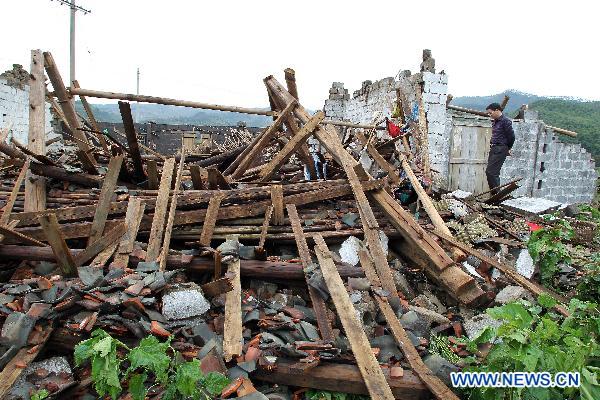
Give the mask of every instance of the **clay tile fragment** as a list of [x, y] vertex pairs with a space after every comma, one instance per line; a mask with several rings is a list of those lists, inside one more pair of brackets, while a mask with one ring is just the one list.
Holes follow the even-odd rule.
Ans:
[[237, 396], [240, 397], [253, 393], [257, 391], [255, 387], [253, 385], [250, 379], [246, 378], [244, 379], [243, 379], [242, 383], [237, 390]]
[[390, 369], [390, 377], [395, 379], [400, 378], [402, 378], [404, 374], [404, 370], [403, 369], [401, 366], [395, 366]]
[[127, 307], [131, 307], [139, 311], [145, 311], [145, 308], [139, 297], [134, 297], [123, 301], [123, 306]]
[[222, 390], [221, 395], [222, 398], [226, 398], [230, 397], [233, 393], [235, 393], [242, 384], [244, 380], [244, 379], [241, 375]]
[[156, 321], [152, 321], [151, 324], [151, 333], [157, 336], [164, 337], [166, 337], [165, 338], [170, 336], [170, 332], [165, 329], [161, 324]]
[[37, 281], [38, 288], [41, 289], [45, 290], [49, 289], [53, 286], [52, 282], [48, 279], [44, 277], [40, 277]]

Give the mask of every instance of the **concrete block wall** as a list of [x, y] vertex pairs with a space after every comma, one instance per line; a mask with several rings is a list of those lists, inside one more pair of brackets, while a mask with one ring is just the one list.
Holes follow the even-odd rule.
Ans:
[[[0, 77], [0, 130], [12, 122], [12, 127], [8, 137], [14, 137], [21, 143], [25, 145], [28, 143], [29, 119], [29, 86], [15, 87], [8, 85], [7, 80]], [[45, 123], [48, 140], [55, 135], [53, 131], [53, 121], [49, 103], [46, 103], [46, 112]]]
[[428, 126], [429, 155], [431, 168], [439, 172], [442, 177], [447, 177], [449, 172], [450, 136], [446, 134], [447, 112], [446, 106], [448, 77], [446, 74], [439, 74], [426, 71], [422, 73], [423, 85], [423, 92], [422, 96], [424, 108], [426, 114]]

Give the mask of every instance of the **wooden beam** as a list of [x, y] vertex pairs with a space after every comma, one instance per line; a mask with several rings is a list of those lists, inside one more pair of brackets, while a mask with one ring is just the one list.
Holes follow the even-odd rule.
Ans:
[[155, 210], [153, 219], [148, 247], [147, 248], [146, 261], [154, 261], [158, 259], [163, 237], [164, 227], [166, 214], [169, 201], [169, 197], [175, 162], [175, 158], [168, 158], [163, 165], [162, 174], [159, 189], [156, 200]]
[[354, 356], [370, 396], [375, 399], [394, 399], [394, 396], [382, 372], [378, 362], [373, 353], [368, 339], [356, 315], [356, 311], [352, 303], [325, 242], [321, 236], [317, 234], [314, 238], [316, 243], [315, 249], [324, 279], [349, 342]]
[[508, 95], [505, 95], [500, 105], [502, 111], [504, 111], [505, 108], [508, 103], [508, 102], [510, 98]]
[[148, 189], [153, 190], [159, 189], [158, 188], [158, 183], [159, 181], [158, 176], [157, 161], [155, 160], [147, 160], [146, 162], [148, 181], [147, 185]]
[[69, 172], [63, 168], [40, 164], [32, 162], [30, 165], [31, 172], [38, 175], [74, 183], [87, 187], [101, 187], [103, 178], [99, 176], [83, 173], [77, 173]]
[[229, 362], [233, 358], [242, 354], [243, 339], [242, 332], [241, 288], [240, 272], [240, 261], [239, 257], [229, 264], [227, 273], [233, 285], [233, 290], [225, 294], [225, 315], [223, 339], [223, 353], [226, 362]]
[[17, 198], [22, 184], [28, 172], [29, 168], [29, 159], [23, 165], [19, 174], [15, 181], [13, 188], [5, 206], [4, 206], [2, 215], [0, 218], [0, 225], [5, 226], [8, 224], [12, 211], [15, 202]]
[[271, 185], [271, 200], [273, 208], [273, 225], [284, 225], [284, 209], [283, 190], [282, 185]]
[[112, 157], [109, 163], [107, 172], [104, 177], [104, 181], [98, 201], [97, 206], [88, 241], [88, 246], [97, 241], [103, 234], [106, 221], [119, 174], [124, 157], [123, 155], [117, 155], [119, 156]]
[[284, 71], [286, 84], [289, 93], [297, 100], [299, 100], [295, 76], [295, 70], [291, 68], [286, 68]]
[[263, 249], [264, 249], [264, 245], [266, 240], [266, 238], [268, 231], [269, 226], [273, 211], [273, 206], [269, 206], [265, 212], [265, 216], [261, 230], [261, 234], [260, 239], [258, 244], [258, 248]]
[[[328, 318], [327, 308], [324, 300], [314, 287], [309, 284], [308, 280], [309, 276], [305, 273], [308, 290], [319, 330], [322, 338], [326, 342], [333, 342], [335, 338], [331, 324]], [[299, 255], [302, 262], [303, 271], [307, 271], [314, 265], [310, 253], [297, 211], [296, 206], [289, 203], [286, 207], [291, 225], [293, 230]]]
[[145, 204], [139, 197], [133, 197], [129, 200], [125, 218], [125, 222], [127, 226], [127, 230], [125, 234], [121, 239], [117, 247], [116, 254], [113, 261], [115, 264], [124, 268], [128, 266], [130, 253], [132, 252], [143, 215], [144, 217]]
[[[42, 52], [39, 50], [31, 50], [31, 64], [29, 89], [29, 117], [28, 148], [33, 152], [41, 155], [45, 155], [46, 149], [45, 142], [46, 138], [45, 127], [45, 86], [44, 63]], [[44, 178], [39, 176], [35, 176], [29, 172], [25, 184], [25, 194], [24, 211], [43, 211], [46, 207], [46, 183]]]
[[[402, 167], [416, 192], [425, 210], [433, 224], [436, 230], [449, 236], [453, 236], [436, 209], [431, 199], [423, 188], [420, 182], [414, 173], [408, 162], [404, 156], [400, 153], [399, 157], [402, 164]], [[458, 249], [453, 249], [453, 257], [455, 261], [462, 261], [467, 258], [464, 253]]]
[[20, 242], [25, 244], [43, 247], [47, 245], [42, 242], [16, 231], [9, 227], [5, 225], [0, 225], [0, 235], [6, 237], [10, 237]]
[[217, 168], [211, 167], [207, 169], [208, 179], [207, 177], [209, 189], [213, 190], [220, 189], [229, 190], [231, 188], [228, 182]]
[[[250, 375], [252, 379], [275, 384], [354, 394], [363, 395], [370, 394], [358, 368], [356, 365], [322, 362], [321, 365], [299, 374], [292, 369], [295, 361], [278, 358], [275, 370], [263, 370], [259, 368]], [[421, 400], [429, 398], [428, 390], [413, 372], [406, 369], [402, 378], [390, 378], [388, 372], [384, 372], [388, 384], [395, 398], [405, 400]]]
[[[423, 362], [417, 350], [416, 350], [394, 311], [387, 300], [375, 294], [374, 297], [392, 332], [396, 341], [415, 374], [418, 376], [439, 400], [459, 400], [457, 396], [436, 376], [432, 372]], [[360, 262], [367, 278], [373, 286], [377, 287], [382, 286], [380, 282], [369, 255], [366, 250], [359, 250], [359, 256]]]
[[178, 170], [175, 182], [175, 187], [173, 191], [172, 196], [167, 223], [165, 230], [164, 237], [160, 259], [160, 271], [164, 271], [166, 267], [166, 259], [168, 255], [170, 246], [171, 237], [177, 205], [177, 198], [181, 184], [181, 180], [184, 164], [185, 166], [185, 150], [182, 146], [181, 151], [181, 157], [179, 163]]
[[204, 221], [201, 235], [199, 241], [200, 245], [206, 247], [210, 246], [211, 240], [213, 235], [213, 231], [217, 221], [221, 202], [224, 196], [217, 194], [209, 200], [209, 202]]
[[50, 245], [56, 258], [58, 264], [64, 276], [76, 276], [76, 271], [75, 262], [62, 234], [55, 214], [51, 214], [47, 215], [43, 215], [38, 218], [46, 236], [46, 240]]
[[237, 179], [244, 174], [244, 173], [255, 159], [260, 156], [261, 152], [268, 144], [274, 136], [274, 135], [281, 127], [283, 123], [289, 116], [296, 104], [296, 101], [291, 101], [283, 110], [272, 124], [260, 135], [260, 139], [246, 149], [250, 149], [246, 153], [242, 152], [238, 158], [243, 157], [239, 162], [239, 164], [235, 170], [231, 175], [232, 179]]
[[81, 152], [78, 157], [86, 170], [91, 173], [97, 174], [96, 163], [89, 153], [90, 147], [87, 139], [80, 129], [82, 127], [73, 104], [72, 98], [67, 91], [51, 53], [45, 51], [43, 54], [46, 71], [54, 89], [54, 91], [73, 136], [78, 139], [76, 143]]
[[124, 235], [127, 230], [127, 226], [123, 221], [111, 229], [105, 234], [99, 237], [93, 242], [87, 246], [85, 250], [77, 255], [74, 259], [74, 263], [76, 268], [80, 267], [93, 258], [108, 247], [115, 243]]
[[118, 103], [128, 144], [129, 152], [133, 163], [135, 176], [139, 179], [143, 179], [145, 176], [143, 165], [137, 139], [133, 120], [129, 103], [121, 101]]
[[400, 178], [397, 171], [379, 152], [370, 142], [367, 146], [367, 150], [373, 159], [379, 166], [382, 169], [387, 172], [390, 180], [394, 184], [400, 183]]
[[201, 174], [201, 168], [197, 165], [190, 165], [189, 167], [193, 185], [194, 190], [200, 190], [205, 189], [202, 179]]
[[303, 145], [318, 125], [324, 118], [324, 112], [319, 111], [297, 132], [294, 135], [286, 144], [281, 151], [278, 152], [271, 160], [268, 164], [261, 169], [259, 181], [264, 182], [270, 180], [273, 175], [289, 158], [294, 153]]
[[[103, 134], [99, 133], [101, 131], [99, 125], [96, 120], [91, 107], [85, 96], [80, 95], [79, 98], [85, 111], [89, 121], [91, 127], [95, 132], [96, 137], [101, 145], [103, 150], [106, 154], [110, 154], [110, 152], [105, 138]], [[72, 81], [72, 87], [79, 88], [80, 86], [77, 80]]]
[[263, 115], [271, 116], [276, 114], [273, 112], [258, 108], [250, 108], [231, 106], [218, 105], [198, 102], [143, 95], [128, 94], [102, 91], [84, 89], [80, 88], [70, 88], [71, 95], [83, 95], [89, 97], [111, 99], [139, 102], [179, 106], [194, 108], [233, 112], [248, 114]]

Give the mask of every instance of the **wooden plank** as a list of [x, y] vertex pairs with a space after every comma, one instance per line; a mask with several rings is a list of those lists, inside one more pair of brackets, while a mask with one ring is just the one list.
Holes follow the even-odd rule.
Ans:
[[271, 198], [273, 209], [273, 225], [284, 225], [284, 211], [283, 190], [282, 185], [271, 185]]
[[[415, 374], [419, 377], [438, 399], [443, 400], [459, 400], [457, 396], [436, 376], [432, 372], [423, 362], [417, 350], [416, 350], [394, 311], [387, 300], [375, 294], [374, 297], [391, 330], [396, 341]], [[373, 286], [382, 286], [368, 254], [366, 250], [359, 250], [359, 256], [360, 262], [365, 274]]]
[[261, 230], [261, 234], [258, 246], [258, 248], [263, 249], [268, 231], [269, 226], [273, 211], [273, 206], [269, 206], [266, 211], [264, 221]]
[[[110, 152], [105, 138], [103, 134], [100, 134], [101, 130], [97, 122], [93, 113], [90, 105], [85, 96], [81, 95], [80, 94], [79, 98], [85, 111], [92, 129], [95, 131], [95, 134], [102, 147], [103, 151], [108, 155]], [[75, 88], [81, 88], [77, 80], [72, 81], [72, 86]]]
[[78, 156], [84, 167], [87, 171], [93, 174], [97, 174], [96, 163], [94, 159], [90, 156], [88, 152], [90, 148], [88, 140], [81, 130], [82, 126], [76, 113], [72, 99], [68, 93], [51, 53], [45, 51], [43, 54], [46, 71], [53, 87], [54, 91], [72, 134], [77, 139], [76, 143], [81, 152]]
[[393, 394], [370, 347], [369, 341], [356, 314], [355, 310], [323, 238], [318, 234], [313, 237], [316, 243], [315, 249], [324, 279], [349, 342], [354, 356], [370, 396], [375, 399], [395, 399]]
[[114, 263], [119, 266], [126, 267], [128, 266], [130, 253], [133, 251], [135, 241], [145, 209], [145, 203], [136, 197], [130, 198], [125, 218], [125, 222], [127, 226], [127, 230], [125, 234], [121, 239], [118, 245], [114, 259]]
[[209, 200], [208, 206], [202, 229], [202, 232], [199, 241], [200, 245], [206, 247], [210, 246], [211, 240], [212, 240], [213, 232], [218, 217], [220, 206], [223, 196], [219, 194], [217, 194]]
[[274, 136], [276, 132], [280, 129], [283, 123], [293, 110], [296, 105], [296, 101], [290, 101], [273, 123], [260, 135], [260, 139], [251, 146], [247, 146], [249, 150], [246, 154], [242, 153], [239, 157], [243, 156], [234, 172], [231, 175], [232, 179], [236, 179], [242, 176], [256, 158], [259, 157], [262, 151], [268, 144]]
[[[308, 282], [308, 275], [305, 274], [309, 294], [321, 336], [325, 342], [333, 342], [335, 338], [332, 328], [331, 323], [328, 318], [327, 308], [324, 300], [321, 296]], [[295, 204], [288, 204], [286, 207], [288, 215], [293, 231], [300, 258], [302, 262], [303, 271], [308, 271], [309, 268], [313, 266], [313, 263], [308, 246], [300, 221]]]
[[240, 261], [238, 257], [235, 261], [229, 263], [227, 273], [233, 285], [233, 290], [225, 294], [225, 315], [223, 339], [223, 353], [226, 362], [229, 362], [233, 358], [242, 354], [243, 339], [242, 332], [241, 290], [240, 271]]
[[198, 165], [190, 165], [190, 167], [189, 167], [193, 185], [194, 190], [201, 190], [205, 189], [204, 185], [202, 180], [201, 169]]
[[391, 165], [379, 152], [372, 144], [367, 144], [367, 150], [369, 154], [378, 165], [382, 169], [387, 172], [390, 180], [393, 184], [397, 184], [400, 182], [400, 178], [396, 169], [396, 168]]
[[155, 210], [151, 229], [150, 238], [147, 250], [146, 261], [153, 261], [157, 260], [162, 242], [166, 214], [169, 201], [169, 195], [175, 162], [175, 158], [169, 158], [164, 162], [159, 189], [156, 200]]
[[45, 247], [46, 244], [12, 229], [9, 227], [4, 225], [0, 225], [0, 235], [7, 237], [11, 237], [19, 242], [27, 244], [36, 246]]
[[270, 180], [273, 175], [289, 158], [294, 153], [301, 147], [312, 134], [315, 129], [324, 118], [325, 114], [321, 111], [319, 111], [297, 132], [294, 135], [276, 155], [271, 160], [268, 164], [261, 169], [260, 173], [260, 177], [258, 181], [263, 182]]
[[25, 154], [33, 158], [43, 164], [51, 166], [56, 166], [56, 163], [46, 156], [41, 154], [39, 154], [32, 150], [26, 147], [22, 144], [15, 137], [11, 137], [11, 141], [14, 146]]
[[227, 180], [223, 176], [219, 170], [213, 167], [207, 168], [207, 169], [208, 178], [207, 176], [209, 190], [210, 189], [213, 190], [222, 189], [227, 190], [231, 189], [231, 188]]
[[100, 237], [92, 243], [87, 246], [85, 250], [77, 255], [74, 259], [75, 266], [78, 267], [83, 265], [108, 247], [115, 243], [124, 235], [127, 230], [127, 226], [123, 221], [116, 226], [112, 228], [105, 234]]
[[[273, 370], [263, 370], [259, 368], [251, 374], [251, 378], [257, 380], [274, 384], [314, 389], [363, 395], [369, 394], [358, 367], [354, 365], [335, 363], [324, 363], [301, 374], [295, 373], [292, 369], [293, 361], [279, 358], [276, 364], [277, 368]], [[429, 393], [427, 389], [413, 372], [406, 369], [402, 378], [390, 378], [388, 372], [383, 372], [395, 398], [405, 400], [423, 400], [429, 398]]]
[[158, 176], [157, 161], [155, 160], [147, 160], [146, 162], [148, 181], [147, 185], [148, 189], [153, 190], [159, 189], [158, 188], [158, 184], [159, 180]]
[[62, 234], [56, 217], [53, 213], [48, 215], [43, 215], [39, 217], [40, 223], [45, 234], [47, 242], [50, 244], [59, 266], [64, 276], [74, 276], [76, 272], [75, 262]]
[[[439, 214], [433, 203], [421, 185], [421, 182], [418, 180], [405, 157], [400, 154], [399, 157], [402, 164], [402, 167], [416, 192], [425, 210], [433, 224], [435, 229], [449, 236], [452, 236], [451, 232]], [[467, 256], [461, 251], [455, 248], [453, 252], [453, 257], [455, 261], [463, 261]]]
[[96, 210], [92, 224], [88, 241], [88, 246], [97, 241], [103, 234], [106, 221], [108, 215], [112, 197], [113, 197], [124, 156], [122, 154], [111, 158], [107, 170], [99, 197]]
[[42, 331], [40, 341], [41, 342], [34, 346], [30, 346], [20, 349], [14, 357], [7, 364], [0, 373], [0, 399], [4, 399], [7, 395], [24, 370], [23, 365], [27, 366], [36, 359], [36, 358], [43, 349], [53, 331], [53, 326], [47, 326]]
[[[29, 89], [29, 117], [28, 148], [33, 152], [41, 155], [45, 155], [46, 149], [45, 142], [46, 138], [45, 129], [45, 86], [44, 63], [42, 52], [39, 50], [31, 50], [31, 64]], [[46, 209], [46, 183], [44, 177], [34, 176], [29, 172], [28, 177], [25, 181], [25, 194], [24, 211], [40, 211]]]
[[176, 210], [177, 206], [177, 198], [181, 184], [181, 180], [184, 164], [185, 166], [185, 151], [183, 147], [181, 149], [181, 157], [179, 163], [178, 170], [175, 182], [175, 187], [173, 191], [172, 196], [167, 223], [165, 230], [163, 243], [160, 258], [160, 271], [164, 271], [166, 267], [166, 259], [168, 255]]
[[29, 159], [23, 165], [19, 174], [15, 181], [13, 188], [4, 208], [3, 207], [3, 212], [0, 218], [0, 225], [5, 226], [8, 224], [12, 211], [15, 202], [19, 194], [20, 188], [28, 172], [29, 168]]
[[129, 152], [133, 163], [135, 176], [139, 179], [143, 179], [145, 176], [144, 170], [138, 143], [129, 103], [125, 102], [119, 101], [119, 109], [123, 121], [123, 125], [127, 139]]

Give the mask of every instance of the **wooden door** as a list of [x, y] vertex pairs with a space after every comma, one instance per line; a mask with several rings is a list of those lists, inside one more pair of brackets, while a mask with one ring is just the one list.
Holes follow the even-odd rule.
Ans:
[[489, 142], [491, 137], [492, 131], [491, 127], [475, 126], [466, 126], [454, 125], [452, 132], [451, 141], [449, 168], [449, 189], [454, 190], [459, 189], [474, 193], [480, 193], [489, 189], [488, 188], [485, 172], [489, 150]]

